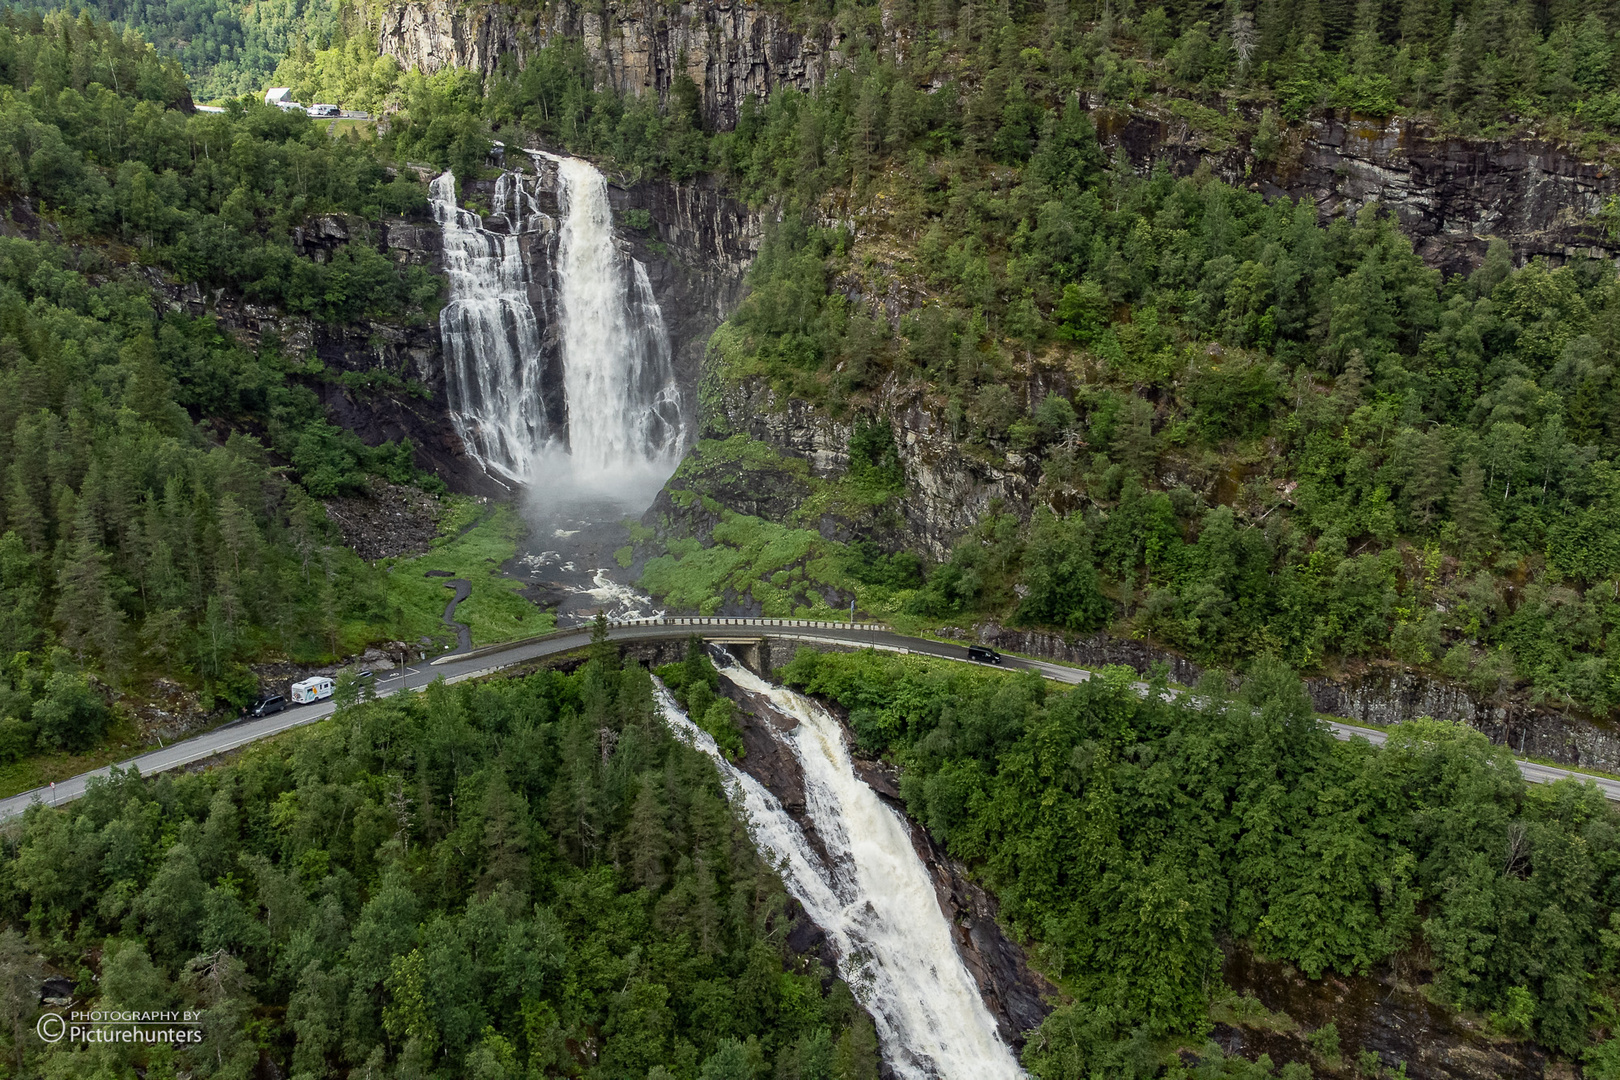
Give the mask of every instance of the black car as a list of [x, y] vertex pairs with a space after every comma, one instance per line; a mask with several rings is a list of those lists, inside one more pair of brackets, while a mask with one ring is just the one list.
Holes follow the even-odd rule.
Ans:
[[287, 700], [285, 696], [277, 694], [264, 696], [247, 710], [246, 716], [258, 718], [269, 716], [284, 711], [287, 706]]
[[987, 646], [973, 645], [968, 647], [968, 657], [969, 661], [1000, 665], [1003, 661], [1002, 656], [995, 650]]
[[363, 669], [356, 672], [355, 677], [356, 681], [362, 681], [374, 679], [377, 673], [370, 669]]

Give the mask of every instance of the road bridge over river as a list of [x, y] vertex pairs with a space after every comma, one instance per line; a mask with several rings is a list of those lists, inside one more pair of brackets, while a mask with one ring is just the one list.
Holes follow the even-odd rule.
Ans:
[[[681, 640], [695, 634], [712, 641], [742, 644], [766, 639], [875, 649], [967, 662], [967, 646], [902, 635], [880, 624], [829, 621], [738, 618], [669, 617], [611, 625], [609, 639], [621, 643]], [[419, 691], [441, 677], [449, 684], [496, 673], [504, 669], [581, 649], [590, 643], [591, 628], [587, 626], [524, 640], [451, 654], [395, 672], [378, 672], [376, 694], [381, 697], [404, 691]], [[144, 775], [184, 767], [330, 716], [336, 709], [330, 700], [259, 719], [244, 719], [122, 762], [119, 768], [134, 768]], [[0, 821], [20, 816], [32, 802], [60, 803], [81, 797], [90, 778], [109, 774], [107, 766], [0, 801]], [[1550, 782], [1570, 778], [1593, 781], [1608, 798], [1620, 801], [1620, 781], [1520, 759], [1520, 771], [1531, 782]], [[1074, 685], [1095, 676], [1085, 669], [1004, 654], [1004, 668], [1033, 671], [1055, 681]], [[1364, 737], [1377, 745], [1385, 742], [1385, 731], [1329, 720], [1329, 728], [1341, 739]]]

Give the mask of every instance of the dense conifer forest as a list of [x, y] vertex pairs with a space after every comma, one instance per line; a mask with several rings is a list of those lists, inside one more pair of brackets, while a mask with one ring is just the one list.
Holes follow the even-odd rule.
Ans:
[[[579, 672], [449, 688], [350, 707], [335, 721], [210, 773], [146, 780], [120, 773], [62, 812], [39, 807], [6, 843], [0, 908], [11, 927], [0, 935], [0, 976], [9, 987], [47, 961], [92, 986], [102, 1008], [189, 1008], [205, 1012], [204, 1043], [191, 1049], [62, 1048], [37, 1062], [46, 1077], [144, 1076], [248, 1077], [268, 1061], [292, 1076], [454, 1076], [490, 1080], [561, 1075], [875, 1080], [877, 1036], [846, 984], [784, 945], [795, 915], [772, 869], [758, 857], [709, 760], [674, 739], [657, 711], [646, 670], [619, 666], [612, 647]], [[1, 1006], [8, 1031], [35, 1003], [9, 996]]]
[[[1604, 1041], [1616, 1014], [1612, 943], [1620, 815], [1594, 788], [1526, 785], [1507, 750], [1461, 725], [1424, 721], [1400, 725], [1384, 747], [1334, 740], [1318, 723], [1295, 675], [1274, 663], [1259, 664], [1237, 696], [1213, 679], [1193, 698], [1170, 699], [1162, 680], [1144, 698], [1127, 668], [1059, 694], [1035, 676], [987, 676], [952, 665], [873, 654], [821, 655], [803, 650], [784, 671], [787, 682], [845, 705], [862, 749], [901, 762], [906, 805], [950, 850], [979, 868], [1005, 905], [1002, 913], [1074, 999], [1050, 1016], [1026, 1052], [1026, 1063], [1039, 1078], [1153, 1075], [1157, 1039], [1200, 1035], [1207, 1025], [1209, 987], [1219, 980], [1220, 944], [1235, 937], [1317, 979], [1324, 971], [1363, 972], [1419, 945], [1434, 970], [1433, 992], [1450, 1005], [1475, 1011], [1503, 1034], [1528, 1035], [1586, 1063], [1587, 1077], [1612, 1077], [1620, 1066], [1620, 1041]], [[1315, 1066], [1337, 1072], [1336, 1051], [1317, 1053]], [[1368, 1076], [1399, 1066], [1384, 1060]]]
[[[1507, 752], [1458, 725], [1415, 722], [1380, 749], [1327, 737], [1294, 674], [1389, 660], [1500, 700], [1547, 702], [1603, 719], [1620, 706], [1620, 475], [1620, 278], [1606, 261], [1522, 262], [1500, 241], [1466, 274], [1434, 271], [1378, 207], [1324, 222], [1314, 206], [1195, 174], [1137, 173], [1098, 134], [1130, 111], [1180, 117], [1208, 149], [1243, 148], [1253, 170], [1285, 167], [1313, 117], [1409, 118], [1459, 138], [1533, 136], [1599, 155], [1620, 128], [1620, 25], [1610, 4], [1505, 0], [1016, 5], [899, 2], [843, 4], [781, 7], [798, 23], [835, 19], [851, 58], [812, 93], [781, 89], [715, 131], [687, 77], [662, 99], [603, 91], [582, 42], [559, 41], [492, 74], [403, 72], [377, 53], [368, 12], [311, 5], [104, 5], [91, 13], [7, 10], [0, 33], [0, 188], [13, 211], [0, 247], [0, 761], [96, 746], [118, 715], [117, 695], [163, 673], [223, 706], [252, 698], [254, 660], [328, 661], [421, 629], [377, 566], [342, 545], [319, 503], [382, 479], [432, 488], [405, 443], [369, 447], [324, 414], [305, 361], [170, 308], [169, 291], [195, 284], [331, 325], [431, 323], [443, 298], [440, 279], [378, 252], [382, 219], [425, 213], [418, 164], [487, 180], [494, 139], [584, 154], [624, 180], [709, 177], [771, 219], [741, 307], [709, 343], [708, 386], [757, 385], [851, 423], [849, 474], [816, 488], [771, 448], [714, 420], [671, 485], [676, 505], [706, 507], [711, 464], [764, 485], [788, 475], [814, 495], [781, 521], [721, 511], [707, 535], [639, 539], [647, 587], [682, 609], [746, 602], [771, 615], [827, 610], [829, 597], [914, 630], [998, 620], [1072, 635], [1109, 629], [1245, 675], [1173, 701], [1138, 694], [1121, 671], [1073, 691], [875, 656], [795, 658], [782, 677], [846, 708], [859, 751], [900, 766], [905, 806], [1000, 899], [1003, 922], [1062, 991], [1024, 1058], [1037, 1077], [1399, 1075], [1397, 1061], [1353, 1062], [1321, 1031], [1310, 1063], [1241, 1062], [1207, 1046], [1222, 948], [1238, 940], [1315, 978], [1405, 959], [1435, 997], [1505, 1040], [1532, 1039], [1598, 1080], [1617, 1076], [1615, 811], [1590, 787], [1526, 787]], [[112, 778], [67, 808], [38, 808], [0, 839], [0, 1018], [20, 1076], [249, 1076], [271, 1063], [285, 1075], [850, 1080], [878, 1075], [876, 1036], [853, 991], [786, 943], [795, 913], [706, 760], [661, 724], [647, 673], [600, 647], [581, 670], [346, 704], [332, 721], [196, 775]], [[1037, 510], [988, 513], [943, 560], [899, 548], [888, 526], [907, 485], [894, 419], [898, 403], [926, 408], [962, 455], [1031, 476]], [[204, 1051], [45, 1051], [26, 1034], [47, 964], [110, 1006], [206, 1008]], [[735, 758], [744, 754], [734, 708], [697, 654], [667, 676], [698, 722]], [[261, 104], [270, 81], [388, 118], [362, 138]], [[342, 213], [355, 240], [316, 262], [293, 243], [302, 223]], [[913, 298], [894, 318], [868, 297]]]
[[257, 691], [243, 663], [268, 651], [311, 658], [341, 654], [403, 632], [383, 576], [339, 543], [317, 499], [358, 489], [370, 473], [407, 483], [420, 480], [409, 445], [368, 446], [330, 422], [314, 392], [298, 381], [305, 361], [284, 357], [274, 340], [249, 349], [213, 322], [173, 312], [144, 267], [171, 284], [220, 288], [333, 323], [380, 315], [405, 323], [434, 316], [441, 283], [421, 268], [398, 267], [365, 241], [341, 247], [323, 264], [295, 254], [292, 233], [309, 213], [345, 211], [365, 220], [421, 204], [425, 193], [413, 174], [390, 175], [371, 150], [318, 130], [307, 118], [252, 103], [215, 115], [189, 113], [185, 76], [140, 40], [84, 18], [33, 16], [0, 31], [0, 183], [22, 204], [40, 239], [0, 239], [0, 760], [13, 761], [35, 750], [86, 750], [97, 743], [110, 718], [102, 696], [161, 673], [194, 681], [206, 698], [241, 705]]

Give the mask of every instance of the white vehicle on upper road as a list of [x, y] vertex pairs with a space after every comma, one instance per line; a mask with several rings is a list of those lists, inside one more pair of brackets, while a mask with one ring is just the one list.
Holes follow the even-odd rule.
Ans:
[[331, 697], [334, 690], [334, 681], [330, 678], [317, 676], [292, 684], [291, 695], [294, 704], [305, 704]]
[[307, 107], [308, 116], [319, 118], [338, 117], [342, 114], [338, 105], [317, 103]]

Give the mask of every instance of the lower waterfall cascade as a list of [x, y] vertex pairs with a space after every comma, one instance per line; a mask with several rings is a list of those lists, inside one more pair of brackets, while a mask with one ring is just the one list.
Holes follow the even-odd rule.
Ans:
[[[510, 485], [528, 485], [544, 475], [550, 489], [635, 497], [660, 485], [676, 465], [686, 437], [668, 333], [646, 271], [614, 233], [606, 177], [586, 161], [529, 150], [535, 172], [505, 171], [496, 183], [487, 220], [457, 205], [454, 176], [447, 172], [431, 182], [430, 193], [443, 238], [450, 297], [440, 315], [450, 417], [470, 456], [487, 472]], [[560, 222], [540, 210], [541, 175], [554, 169]], [[560, 389], [566, 417], [561, 425], [548, 421], [545, 396]], [[560, 352], [561, 387], [546, 386], [549, 347]]]
[[913, 847], [906, 822], [855, 775], [838, 721], [810, 699], [757, 677], [739, 665], [721, 661], [720, 674], [741, 689], [768, 699], [782, 714], [799, 721], [792, 733], [773, 732], [802, 766], [808, 815], [829, 856], [824, 861], [800, 826], [760, 782], [727, 760], [709, 735], [693, 724], [661, 683], [656, 686], [666, 719], [683, 739], [712, 758], [747, 819], [753, 840], [779, 868], [788, 890], [835, 945], [841, 975], [867, 1007], [875, 1023], [885, 1060], [902, 1080], [1007, 1080], [1024, 1076], [959, 954], [927, 870]]

